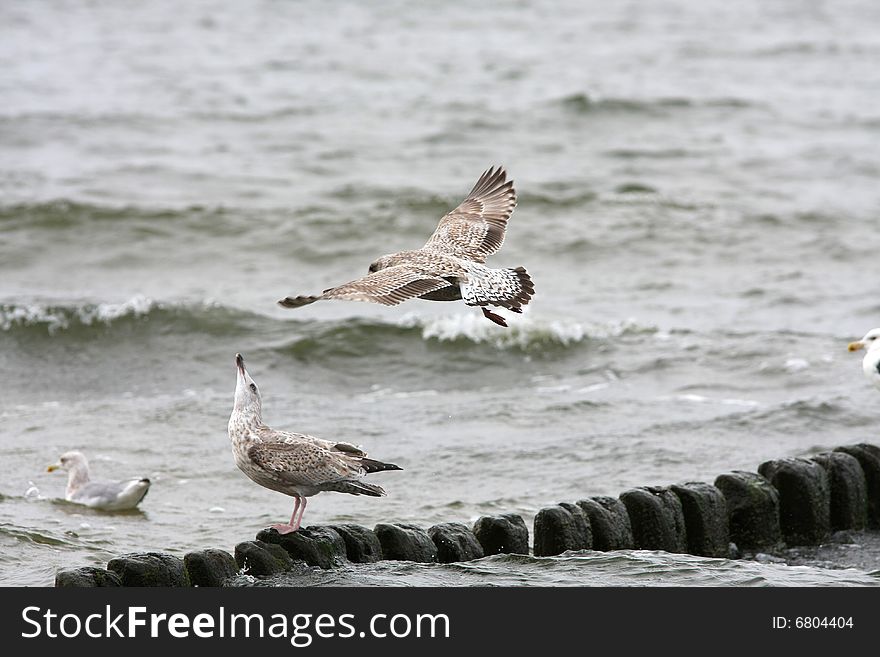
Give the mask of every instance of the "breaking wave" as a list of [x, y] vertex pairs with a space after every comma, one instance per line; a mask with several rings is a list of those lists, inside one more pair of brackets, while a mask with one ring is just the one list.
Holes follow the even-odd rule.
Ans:
[[564, 320], [548, 320], [537, 318], [529, 314], [509, 319], [510, 327], [502, 331], [474, 312], [436, 317], [421, 317], [414, 314], [406, 315], [399, 321], [399, 325], [406, 328], [419, 328], [424, 340], [435, 340], [441, 342], [468, 342], [491, 345], [500, 349], [516, 348], [524, 350], [546, 347], [569, 347], [591, 339], [606, 339], [627, 334], [635, 334], [656, 331], [654, 327], [643, 326], [631, 319], [619, 322], [587, 324]]
[[74, 325], [89, 326], [96, 324], [110, 325], [114, 321], [124, 317], [143, 317], [158, 306], [155, 302], [139, 294], [124, 302], [116, 304], [109, 303], [86, 304], [79, 306], [65, 306], [34, 304], [19, 305], [7, 304], [0, 306], [0, 330], [7, 331], [20, 327], [44, 327], [50, 334], [67, 329]]
[[548, 319], [529, 314], [509, 318], [510, 328], [499, 328], [475, 312], [426, 317], [412, 312], [392, 322], [350, 318], [330, 321], [278, 318], [229, 307], [210, 301], [187, 303], [162, 302], [138, 295], [120, 303], [86, 302], [75, 304], [27, 303], [0, 305], [0, 332], [21, 337], [62, 339], [66, 336], [107, 339], [117, 332], [127, 336], [133, 332], [154, 333], [194, 333], [214, 335], [248, 334], [263, 339], [270, 348], [307, 360], [328, 356], [349, 358], [372, 357], [385, 351], [398, 352], [402, 344], [442, 347], [446, 349], [476, 348], [534, 353], [564, 351], [590, 341], [656, 332], [656, 327], [642, 325], [632, 319], [612, 322], [583, 323], [562, 319]]
[[229, 309], [209, 301], [193, 304], [179, 304], [158, 302], [142, 295], [136, 295], [120, 303], [98, 302], [86, 302], [78, 304], [64, 304], [42, 303], [0, 304], [0, 331], [8, 333], [24, 333], [54, 336], [68, 332], [78, 332], [91, 329], [106, 329], [125, 324], [141, 322], [160, 327], [179, 326], [200, 330], [211, 329], [216, 333], [235, 327], [251, 314]]

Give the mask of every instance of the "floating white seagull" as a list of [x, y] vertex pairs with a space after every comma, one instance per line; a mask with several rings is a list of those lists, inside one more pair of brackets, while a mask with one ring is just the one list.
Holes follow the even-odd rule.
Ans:
[[233, 410], [228, 425], [228, 431], [236, 464], [251, 480], [266, 488], [294, 497], [295, 505], [289, 524], [277, 524], [270, 526], [283, 535], [295, 531], [300, 527], [308, 498], [322, 491], [336, 491], [355, 495], [384, 496], [386, 492], [377, 485], [360, 481], [366, 474], [388, 470], [402, 470], [399, 466], [370, 459], [362, 449], [349, 443], [319, 439], [311, 436], [272, 429], [262, 422], [261, 397], [258, 387], [246, 370], [242, 356], [236, 354], [237, 378]]
[[321, 295], [288, 297], [277, 302], [284, 307], [295, 308], [324, 299], [336, 299], [366, 301], [392, 306], [412, 298], [440, 301], [464, 300], [468, 306], [480, 306], [486, 318], [502, 326], [507, 326], [506, 319], [486, 309], [487, 305], [502, 307], [516, 313], [522, 313], [522, 306], [528, 304], [535, 290], [528, 272], [523, 267], [500, 269], [489, 268], [484, 264], [486, 257], [498, 251], [503, 244], [508, 220], [516, 205], [516, 193], [503, 168], [485, 170], [463, 203], [443, 217], [434, 233], [425, 245], [418, 250], [404, 251], [382, 256], [371, 264], [367, 276], [324, 291]]
[[872, 382], [875, 386], [880, 387], [880, 328], [876, 328], [869, 331], [861, 340], [848, 344], [848, 351], [857, 351], [863, 349], [867, 350], [862, 362], [863, 371], [867, 379]]
[[68, 482], [65, 496], [66, 500], [97, 509], [114, 511], [134, 509], [146, 495], [150, 487], [150, 480], [146, 478], [138, 478], [122, 481], [91, 481], [88, 462], [85, 456], [77, 451], [69, 451], [62, 455], [58, 463], [48, 466], [47, 471], [52, 472], [58, 469], [62, 469], [68, 472]]

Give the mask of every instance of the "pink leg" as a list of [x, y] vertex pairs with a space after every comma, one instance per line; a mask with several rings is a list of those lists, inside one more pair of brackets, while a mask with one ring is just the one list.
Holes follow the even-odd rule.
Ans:
[[304, 498], [297, 496], [295, 499], [295, 504], [293, 512], [291, 518], [290, 523], [291, 527], [295, 525], [295, 519], [300, 508]]
[[270, 526], [281, 534], [287, 534], [293, 532], [298, 528], [298, 524], [295, 525], [295, 520], [302, 504], [300, 503], [305, 499], [295, 495], [295, 506], [289, 524], [275, 524]]
[[307, 503], [307, 498], [303, 496], [302, 500], [302, 504], [300, 508], [299, 516], [296, 521], [295, 528], [297, 531], [300, 527], [304, 513]]

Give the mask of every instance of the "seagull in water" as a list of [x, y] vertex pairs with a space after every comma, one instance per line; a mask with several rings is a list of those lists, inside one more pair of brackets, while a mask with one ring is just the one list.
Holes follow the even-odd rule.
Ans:
[[864, 349], [868, 350], [862, 361], [863, 371], [867, 379], [872, 382], [875, 386], [880, 387], [880, 328], [875, 328], [868, 332], [861, 340], [850, 343], [847, 347], [850, 352]]
[[306, 506], [307, 498], [323, 491], [336, 491], [356, 495], [383, 496], [387, 493], [379, 486], [361, 481], [366, 474], [390, 470], [403, 470], [396, 465], [370, 459], [362, 449], [349, 443], [320, 439], [307, 435], [273, 429], [262, 422], [261, 397], [258, 387], [245, 368], [243, 356], [236, 354], [237, 380], [233, 410], [227, 427], [236, 464], [251, 480], [266, 488], [294, 497], [295, 504], [289, 524], [277, 524], [270, 526], [283, 535], [299, 529]]
[[61, 456], [58, 463], [48, 466], [47, 471], [52, 472], [59, 469], [69, 472], [65, 500], [77, 503], [93, 508], [114, 511], [134, 509], [146, 495], [151, 484], [148, 478], [138, 478], [122, 481], [91, 481], [88, 462], [85, 456], [77, 451], [69, 451]]
[[435, 232], [424, 246], [417, 250], [402, 251], [380, 257], [369, 266], [369, 274], [359, 279], [325, 290], [321, 295], [286, 297], [278, 302], [282, 307], [295, 308], [324, 299], [335, 299], [365, 301], [393, 306], [412, 298], [440, 301], [464, 300], [467, 306], [480, 306], [485, 317], [503, 327], [508, 326], [505, 318], [487, 309], [488, 305], [505, 308], [519, 314], [534, 294], [534, 285], [524, 267], [498, 269], [485, 266], [486, 257], [498, 251], [503, 244], [508, 220], [516, 205], [516, 193], [503, 167], [489, 169], [482, 174], [465, 200], [442, 218]]

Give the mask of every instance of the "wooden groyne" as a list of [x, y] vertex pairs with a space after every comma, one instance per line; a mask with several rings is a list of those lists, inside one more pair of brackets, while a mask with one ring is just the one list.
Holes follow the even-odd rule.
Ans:
[[[719, 475], [712, 484], [701, 482], [632, 488], [615, 497], [592, 497], [542, 508], [534, 518], [532, 554], [540, 558], [580, 550], [608, 551], [630, 549], [660, 550], [711, 557], [740, 558], [793, 546], [821, 544], [838, 530], [880, 529], [880, 447], [869, 444], [846, 445], [808, 458], [787, 458], [763, 462], [756, 472], [736, 471]], [[472, 527], [453, 522], [437, 524], [426, 530], [414, 524], [378, 524], [372, 529], [352, 524], [312, 526], [284, 536], [270, 528], [259, 531], [255, 540], [239, 543], [232, 553], [215, 549], [195, 551], [180, 557], [157, 552], [127, 554], [109, 561], [106, 569], [91, 567], [60, 570], [54, 584], [63, 587], [130, 586], [220, 586], [240, 574], [263, 577], [294, 570], [303, 564], [328, 569], [346, 563], [371, 563], [383, 560], [448, 563], [466, 561], [501, 553], [530, 554], [529, 531], [521, 516], [513, 514], [480, 517]]]

